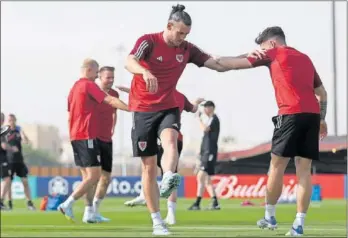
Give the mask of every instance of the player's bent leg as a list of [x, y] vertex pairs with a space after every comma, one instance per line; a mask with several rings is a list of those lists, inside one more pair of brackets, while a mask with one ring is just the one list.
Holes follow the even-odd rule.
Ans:
[[80, 168], [82, 176], [83, 174], [83, 179], [82, 181], [64, 203], [61, 204], [58, 208], [67, 218], [69, 220], [74, 221], [74, 216], [72, 211], [72, 207], [76, 200], [80, 199], [82, 196], [86, 194], [89, 189], [96, 185], [100, 177], [101, 171], [100, 166], [94, 166], [96, 167]]
[[312, 191], [311, 167], [312, 160], [300, 157], [296, 157], [295, 160], [296, 169], [296, 173], [298, 181], [297, 194], [297, 213], [291, 229], [286, 235], [291, 236], [302, 236], [303, 234], [304, 222], [310, 203]]
[[271, 159], [266, 190], [266, 197], [265, 214], [264, 218], [258, 221], [257, 224], [262, 229], [266, 228], [273, 229], [277, 228], [277, 223], [275, 217], [275, 207], [279, 198], [281, 195], [283, 187], [283, 179], [284, 173], [290, 159], [291, 158], [285, 158], [271, 153]]
[[[124, 205], [131, 207], [139, 206], [143, 206], [146, 205], [146, 199], [145, 201], [144, 191], [143, 187], [142, 187], [139, 195], [133, 199], [129, 200], [124, 203]], [[158, 147], [157, 160], [157, 166], [161, 171], [161, 175], [163, 178], [163, 170], [161, 165], [161, 161], [163, 153], [163, 149], [161, 145], [159, 143]]]
[[102, 216], [101, 215], [99, 211], [99, 207], [106, 194], [108, 186], [109, 186], [111, 179], [111, 173], [106, 171], [102, 170], [100, 179], [99, 180], [96, 191], [95, 196], [93, 202], [93, 208], [97, 222], [108, 222], [111, 220], [107, 218], [106, 218]]
[[161, 143], [163, 150], [162, 160], [161, 164], [164, 173], [170, 171], [174, 174], [176, 167], [177, 169], [178, 161], [178, 156], [179, 158], [177, 146], [178, 131], [174, 129], [170, 128], [166, 128], [161, 131], [160, 135]]
[[101, 175], [101, 168], [99, 167], [97, 174], [91, 174], [91, 170], [88, 166], [84, 171], [85, 171], [83, 175], [83, 180], [88, 180], [89, 177], [95, 176], [97, 177], [93, 177], [93, 182], [92, 180], [91, 186], [88, 187], [85, 196], [85, 209], [82, 221], [85, 223], [97, 223], [95, 213], [93, 207], [93, 199], [96, 191], [96, 187]]
[[93, 202], [93, 208], [95, 215], [96, 221], [99, 222], [108, 222], [111, 220], [107, 218], [106, 218], [100, 215], [99, 208], [103, 200], [106, 195], [108, 187], [111, 181], [112, 166], [113, 160], [113, 146], [112, 142], [108, 142], [101, 140], [97, 140], [100, 152], [101, 172], [101, 176], [97, 185], [97, 187]]
[[163, 177], [161, 183], [160, 192], [160, 196], [163, 197], [168, 198], [172, 192], [178, 188], [181, 182], [181, 178], [179, 174], [175, 173], [178, 163], [178, 157], [179, 157], [178, 153], [177, 144], [178, 132], [171, 128], [166, 128], [161, 131], [160, 136], [163, 149], [162, 167], [164, 172]]
[[85, 223], [95, 223], [97, 222], [96, 217], [93, 206], [93, 200], [96, 190], [96, 184], [92, 185], [87, 191], [85, 195], [85, 209], [82, 221]]

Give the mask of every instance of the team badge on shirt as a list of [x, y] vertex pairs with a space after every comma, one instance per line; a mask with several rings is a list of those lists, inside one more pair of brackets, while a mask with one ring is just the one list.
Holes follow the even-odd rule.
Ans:
[[181, 63], [183, 62], [184, 56], [181, 54], [177, 54], [176, 56], [176, 60]]
[[145, 141], [139, 141], [138, 144], [139, 149], [142, 151], [144, 151], [145, 150], [147, 146], [147, 142]]

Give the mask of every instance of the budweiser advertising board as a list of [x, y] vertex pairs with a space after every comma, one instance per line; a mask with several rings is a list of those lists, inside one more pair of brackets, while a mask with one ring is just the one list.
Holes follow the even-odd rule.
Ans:
[[[216, 189], [217, 196], [222, 199], [239, 198], [262, 198], [265, 196], [267, 176], [255, 175], [216, 175], [211, 178]], [[321, 186], [322, 196], [323, 199], [331, 199], [344, 198], [345, 188], [344, 175], [316, 175], [312, 177], [313, 184], [318, 184]], [[285, 175], [283, 182], [283, 197], [290, 197], [296, 195], [297, 183], [296, 175]], [[197, 189], [196, 177], [185, 177], [185, 198], [192, 198], [196, 197], [196, 187]], [[209, 196], [206, 190], [203, 197], [209, 197]]]

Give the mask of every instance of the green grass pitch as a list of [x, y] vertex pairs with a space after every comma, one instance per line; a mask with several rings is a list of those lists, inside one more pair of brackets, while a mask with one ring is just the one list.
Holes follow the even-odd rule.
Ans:
[[[83, 201], [79, 201], [75, 204], [74, 211], [77, 220], [76, 223], [70, 223], [58, 212], [27, 211], [23, 200], [14, 200], [14, 211], [1, 211], [1, 237], [107, 237], [151, 237], [152, 233], [150, 216], [145, 207], [138, 207], [130, 208], [123, 205], [127, 198], [109, 198], [104, 200], [101, 206], [101, 214], [113, 220], [109, 223], [89, 224], [83, 224], [81, 220], [84, 208]], [[262, 206], [246, 207], [240, 207], [241, 200], [221, 200], [222, 211], [186, 211], [194, 200], [179, 199], [177, 210], [177, 224], [169, 228], [174, 237], [272, 237], [283, 236], [291, 226], [296, 212], [295, 204], [284, 204], [277, 207], [276, 215], [278, 222], [278, 229], [274, 231], [259, 229], [256, 225], [256, 221], [263, 217], [264, 211]], [[346, 200], [328, 200], [317, 204], [312, 204], [305, 222], [305, 237], [346, 237]], [[161, 200], [162, 218], [166, 217], [166, 200]], [[202, 208], [208, 204], [209, 200], [203, 200]], [[262, 200], [253, 200], [256, 204], [260, 204]], [[40, 200], [34, 201], [39, 207]]]

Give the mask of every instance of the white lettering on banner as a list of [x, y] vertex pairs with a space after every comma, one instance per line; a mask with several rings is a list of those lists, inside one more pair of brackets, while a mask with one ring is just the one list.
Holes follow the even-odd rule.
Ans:
[[[218, 197], [224, 199], [228, 199], [233, 197], [238, 198], [236, 197], [243, 198], [261, 198], [265, 196], [266, 190], [266, 178], [261, 176], [255, 184], [248, 185], [244, 185], [239, 183], [238, 176], [215, 176], [212, 178], [216, 193]], [[294, 179], [290, 179], [289, 184], [284, 184], [283, 187], [282, 197], [286, 197], [287, 198], [292, 197], [296, 195], [297, 185]]]

